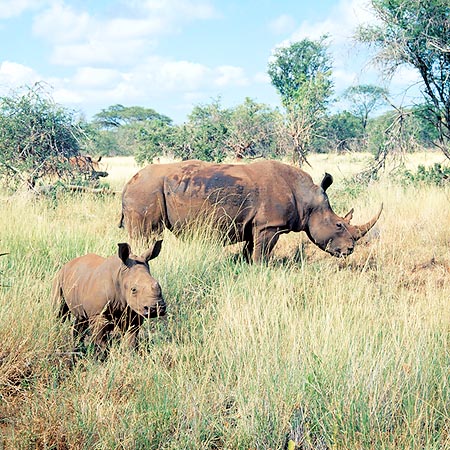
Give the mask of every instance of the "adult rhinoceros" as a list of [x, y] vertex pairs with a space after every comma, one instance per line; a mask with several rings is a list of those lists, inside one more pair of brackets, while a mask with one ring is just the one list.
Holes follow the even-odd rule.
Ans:
[[364, 226], [350, 225], [353, 209], [342, 219], [332, 211], [326, 192], [333, 180], [331, 175], [325, 174], [320, 186], [314, 184], [310, 175], [296, 167], [276, 161], [261, 161], [248, 164], [218, 164], [191, 160], [175, 163], [149, 165], [133, 176], [123, 189], [122, 198], [122, 216], [119, 226], [125, 226], [131, 238], [148, 237], [153, 233], [160, 233], [165, 226], [176, 234], [200, 218], [209, 218], [220, 227], [228, 243], [245, 242], [244, 255], [256, 263], [269, 256], [281, 233], [305, 231], [312, 242], [334, 256], [345, 256], [352, 253], [356, 241], [366, 234], [379, 218], [380, 212]]

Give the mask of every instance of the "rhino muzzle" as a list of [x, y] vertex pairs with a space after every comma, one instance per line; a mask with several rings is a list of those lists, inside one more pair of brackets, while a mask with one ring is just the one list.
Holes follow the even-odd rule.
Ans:
[[164, 316], [166, 313], [166, 304], [164, 300], [160, 300], [156, 305], [152, 306], [144, 306], [144, 317], [151, 318], [159, 317], [160, 316]]
[[352, 244], [347, 245], [347, 246], [342, 248], [340, 247], [335, 247], [331, 246], [332, 242], [331, 240], [329, 243], [323, 250], [335, 257], [339, 258], [343, 258], [353, 253], [355, 246], [355, 242], [354, 240]]

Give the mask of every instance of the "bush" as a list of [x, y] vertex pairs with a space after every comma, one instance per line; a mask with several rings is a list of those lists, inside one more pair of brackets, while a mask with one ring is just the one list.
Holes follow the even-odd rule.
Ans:
[[79, 154], [82, 144], [87, 136], [81, 123], [76, 121], [73, 112], [65, 109], [54, 103], [52, 99], [40, 84], [36, 84], [23, 93], [17, 92], [10, 96], [0, 97], [0, 176], [4, 176], [9, 183], [14, 184], [26, 182], [30, 186], [34, 186], [36, 181], [56, 169], [58, 175], [71, 170], [70, 165], [66, 163], [69, 157]]
[[400, 179], [402, 183], [409, 184], [415, 184], [419, 183], [431, 185], [441, 186], [447, 183], [450, 179], [450, 167], [444, 167], [439, 163], [435, 163], [434, 165], [428, 168], [422, 165], [419, 165], [415, 173], [409, 170], [406, 170], [400, 173]]

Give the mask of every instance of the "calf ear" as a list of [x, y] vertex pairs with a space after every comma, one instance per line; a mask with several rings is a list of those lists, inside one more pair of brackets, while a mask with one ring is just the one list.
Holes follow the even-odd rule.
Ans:
[[333, 182], [333, 178], [329, 173], [325, 173], [324, 177], [321, 183], [321, 187], [325, 192], [328, 188]]
[[131, 249], [128, 243], [119, 243], [118, 246], [118, 255], [119, 257], [126, 266], [126, 262], [131, 252]]
[[148, 249], [142, 256], [145, 260], [147, 262], [157, 257], [159, 254], [161, 250], [162, 246], [162, 240], [157, 240], [153, 245], [153, 246]]

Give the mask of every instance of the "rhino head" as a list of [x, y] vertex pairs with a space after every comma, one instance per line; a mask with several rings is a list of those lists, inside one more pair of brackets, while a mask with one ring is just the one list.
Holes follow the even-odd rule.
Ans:
[[141, 256], [132, 255], [130, 245], [126, 243], [118, 243], [118, 255], [123, 263], [120, 280], [120, 290], [124, 299], [129, 307], [141, 316], [149, 318], [166, 315], [166, 305], [161, 292], [161, 288], [158, 282], [151, 276], [149, 268], [148, 261], [155, 258], [159, 255], [162, 245], [162, 240], [159, 240]]
[[383, 208], [382, 204], [379, 211], [370, 221], [363, 225], [351, 225], [350, 221], [353, 215], [353, 207], [344, 217], [340, 217], [332, 211], [326, 192], [327, 188], [332, 184], [333, 180], [331, 175], [326, 173], [322, 181], [320, 188], [317, 193], [315, 193], [307, 225], [306, 232], [308, 236], [318, 247], [336, 257], [343, 257], [351, 254], [357, 241], [361, 238], [374, 226], [381, 214]]

